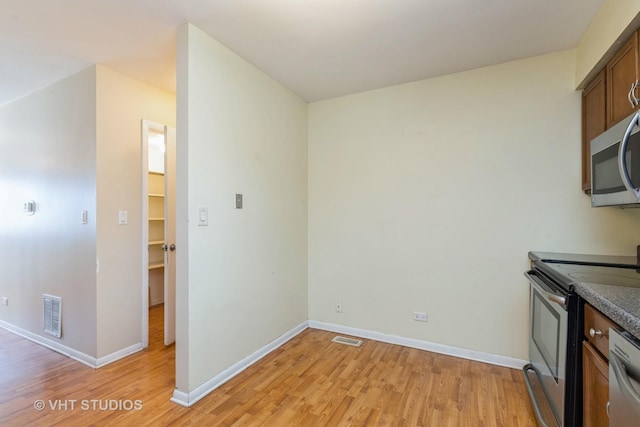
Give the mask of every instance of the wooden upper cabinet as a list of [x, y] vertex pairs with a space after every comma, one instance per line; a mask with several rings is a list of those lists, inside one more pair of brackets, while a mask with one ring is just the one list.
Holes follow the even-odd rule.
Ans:
[[631, 104], [628, 99], [631, 86], [635, 83], [638, 78], [638, 32], [635, 32], [632, 36], [606, 65], [606, 85], [607, 107], [607, 129], [632, 113], [635, 109]]
[[[581, 156], [582, 170], [582, 189], [588, 193], [591, 188], [590, 141], [603, 132], [638, 109], [638, 105], [634, 106], [630, 101], [630, 91], [632, 87], [640, 77], [639, 63], [640, 59], [639, 46], [639, 33], [637, 30], [616, 53], [609, 61], [604, 68], [585, 88], [582, 95], [582, 152]], [[640, 98], [640, 86], [635, 91], [635, 96]]]
[[584, 90], [582, 96], [582, 189], [588, 192], [591, 188], [590, 141], [597, 136], [606, 130], [607, 115], [606, 114], [606, 74], [604, 68]]

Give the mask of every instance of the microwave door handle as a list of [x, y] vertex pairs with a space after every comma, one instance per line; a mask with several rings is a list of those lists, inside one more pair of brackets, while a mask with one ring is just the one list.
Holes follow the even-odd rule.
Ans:
[[627, 166], [626, 159], [627, 148], [632, 131], [635, 126], [640, 126], [640, 113], [635, 113], [628, 126], [619, 147], [618, 160], [619, 172], [624, 185], [627, 190], [634, 194], [637, 200], [640, 200], [640, 190], [633, 187], [633, 183], [632, 183]]
[[635, 92], [637, 88], [640, 83], [637, 79], [636, 81], [632, 83], [628, 96], [629, 101], [631, 102], [632, 108], [636, 108], [640, 102], [640, 100], [635, 96]]

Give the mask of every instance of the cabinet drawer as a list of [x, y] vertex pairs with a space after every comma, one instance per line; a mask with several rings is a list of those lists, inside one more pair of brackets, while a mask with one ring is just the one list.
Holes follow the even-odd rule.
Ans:
[[[584, 311], [584, 334], [589, 342], [608, 360], [609, 348], [609, 327], [616, 327], [618, 326], [604, 315], [588, 304], [585, 304]], [[593, 331], [594, 336], [591, 335]]]

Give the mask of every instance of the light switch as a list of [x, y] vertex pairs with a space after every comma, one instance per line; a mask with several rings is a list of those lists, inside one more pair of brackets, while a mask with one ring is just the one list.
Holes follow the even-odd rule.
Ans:
[[237, 194], [235, 195], [236, 205], [236, 209], [242, 209], [243, 207], [243, 195], [241, 194]]
[[202, 207], [198, 209], [198, 225], [201, 226], [208, 226], [208, 209], [203, 207]]
[[86, 210], [82, 210], [81, 213], [81, 224], [86, 225], [88, 222], [88, 211]]
[[128, 212], [125, 210], [120, 210], [119, 213], [118, 217], [119, 219], [119, 225], [126, 225], [128, 222]]
[[36, 205], [35, 201], [31, 200], [24, 203], [23, 210], [28, 215], [34, 215], [36, 210]]

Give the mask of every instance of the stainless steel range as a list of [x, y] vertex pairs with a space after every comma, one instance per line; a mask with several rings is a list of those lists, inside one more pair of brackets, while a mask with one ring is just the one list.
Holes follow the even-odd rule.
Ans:
[[530, 284], [530, 314], [529, 351], [530, 363], [523, 367], [523, 373], [538, 422], [542, 426], [582, 426], [582, 366], [581, 349], [584, 301], [573, 291], [573, 283], [584, 282], [640, 287], [640, 275], [635, 271], [638, 267], [636, 258], [530, 252], [529, 256], [532, 261], [532, 269], [525, 274]]

